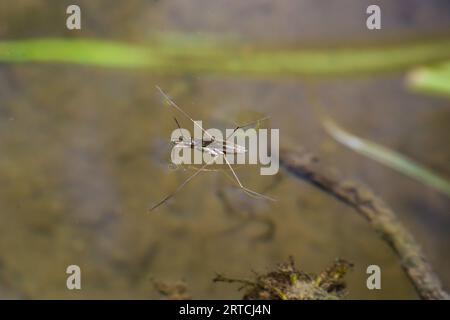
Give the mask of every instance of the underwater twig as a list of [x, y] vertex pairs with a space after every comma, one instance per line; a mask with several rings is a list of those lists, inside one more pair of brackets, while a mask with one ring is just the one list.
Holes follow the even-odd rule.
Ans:
[[412, 235], [403, 225], [392, 210], [378, 197], [366, 187], [353, 182], [340, 179], [318, 165], [318, 159], [309, 153], [286, 150], [282, 150], [280, 154], [280, 165], [295, 176], [312, 184], [355, 209], [369, 221], [372, 227], [376, 230], [395, 252], [400, 259], [403, 268], [412, 282], [419, 296], [423, 299], [450, 299], [450, 295], [443, 290], [441, 283], [424, 254], [422, 250]]

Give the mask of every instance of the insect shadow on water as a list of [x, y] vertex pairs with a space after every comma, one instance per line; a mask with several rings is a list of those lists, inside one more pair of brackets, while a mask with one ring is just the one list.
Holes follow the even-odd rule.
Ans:
[[152, 211], [163, 204], [178, 193], [185, 185], [203, 171], [219, 157], [222, 157], [231, 172], [235, 182], [236, 182], [241, 190], [248, 195], [255, 198], [264, 199], [272, 201], [276, 201], [275, 199], [252, 190], [244, 186], [241, 182], [226, 156], [228, 154], [246, 153], [247, 151], [244, 147], [229, 141], [229, 140], [237, 131], [239, 129], [253, 125], [268, 119], [270, 117], [265, 117], [252, 122], [236, 126], [230, 135], [227, 136], [225, 140], [217, 139], [206, 131], [202, 126], [193, 120], [191, 116], [182, 109], [158, 86], [156, 88], [168, 103], [196, 126], [207, 136], [208, 140], [189, 138], [185, 137], [182, 133], [181, 127], [176, 117], [174, 119], [177, 126], [181, 133], [179, 139], [171, 141], [175, 148], [190, 148], [208, 154], [212, 157], [212, 160], [205, 163], [190, 176], [182, 182], [174, 192], [168, 195], [148, 210]]
[[[222, 236], [230, 236], [236, 233], [245, 232], [247, 227], [263, 226], [263, 229], [257, 235], [251, 236], [250, 241], [255, 242], [268, 242], [273, 240], [276, 230], [276, 225], [271, 216], [261, 215], [258, 209], [254, 207], [254, 205], [250, 204], [246, 206], [233, 199], [233, 196], [228, 194], [224, 188], [220, 188], [217, 192], [217, 195], [226, 213], [235, 220], [239, 220], [239, 222], [233, 226], [229, 227], [221, 233]], [[276, 175], [275, 179], [268, 186], [264, 188], [264, 192], [274, 189], [283, 181], [283, 175]]]

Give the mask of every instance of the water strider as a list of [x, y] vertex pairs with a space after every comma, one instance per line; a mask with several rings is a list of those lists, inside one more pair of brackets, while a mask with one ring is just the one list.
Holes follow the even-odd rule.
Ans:
[[270, 117], [265, 117], [261, 119], [242, 125], [236, 127], [231, 134], [227, 136], [225, 140], [217, 139], [204, 129], [199, 123], [195, 121], [183, 110], [158, 86], [156, 86], [157, 89], [171, 106], [192, 122], [206, 135], [207, 139], [195, 139], [191, 137], [185, 137], [182, 132], [181, 128], [177, 119], [175, 117], [174, 119], [181, 134], [178, 139], [172, 139], [171, 142], [174, 146], [174, 148], [187, 148], [194, 149], [206, 154], [210, 155], [212, 160], [205, 163], [181, 184], [178, 187], [174, 192], [168, 195], [152, 207], [149, 209], [152, 211], [167, 201], [177, 193], [190, 181], [195, 177], [209, 165], [213, 164], [218, 157], [222, 157], [232, 173], [234, 179], [242, 190], [248, 195], [255, 198], [260, 198], [273, 201], [276, 200], [272, 198], [247, 188], [241, 182], [226, 156], [228, 154], [234, 154], [245, 153], [249, 150], [242, 146], [231, 142], [228, 140], [236, 133], [238, 129], [246, 127], [267, 119]]

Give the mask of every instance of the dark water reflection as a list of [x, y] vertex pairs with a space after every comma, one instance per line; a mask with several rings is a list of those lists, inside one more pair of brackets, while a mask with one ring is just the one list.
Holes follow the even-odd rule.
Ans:
[[[450, 284], [449, 215], [450, 202], [447, 198], [403, 176], [348, 151], [326, 136], [315, 119], [307, 97], [307, 88], [313, 87], [321, 93], [320, 100], [338, 122], [355, 133], [400, 151], [450, 177], [448, 141], [450, 117], [448, 100], [412, 94], [405, 89], [402, 75], [311, 81], [296, 79], [252, 79], [232, 77], [185, 75], [162, 77], [143, 71], [122, 71], [58, 65], [0, 65], [0, 287], [0, 297], [57, 298], [157, 298], [150, 279], [171, 280], [185, 279], [193, 296], [199, 298], [236, 298], [241, 295], [233, 287], [210, 282], [216, 271], [237, 277], [249, 275], [251, 269], [264, 270], [292, 255], [306, 271], [319, 271], [338, 256], [355, 262], [355, 269], [349, 276], [349, 298], [414, 298], [415, 294], [392, 252], [357, 214], [328, 196], [282, 173], [279, 178], [259, 176], [256, 170], [240, 170], [241, 179], [258, 191], [270, 187], [269, 193], [279, 200], [274, 204], [261, 203], [244, 197], [219, 173], [203, 174], [157, 214], [147, 215], [147, 208], [176, 187], [188, 172], [168, 170], [164, 142], [173, 128], [171, 116], [163, 107], [153, 87], [157, 84], [173, 94], [179, 104], [198, 118], [210, 123], [239, 116], [242, 111], [272, 115], [272, 127], [280, 128], [282, 145], [304, 146], [321, 155], [323, 161], [349, 177], [367, 183], [394, 208], [421, 243], [448, 288]], [[154, 31], [173, 31], [239, 33], [247, 40], [301, 45], [305, 42], [327, 43], [372, 37], [359, 25], [368, 1], [338, 1], [302, 1], [132, 1], [121, 2], [101, 1], [81, 1], [85, 25], [81, 35], [145, 42]], [[1, 39], [43, 36], [73, 36], [64, 27], [65, 1], [22, 1], [5, 1], [0, 4], [0, 35]], [[398, 39], [417, 32], [436, 33], [446, 31], [450, 25], [448, 1], [378, 1], [384, 7], [386, 28], [373, 37]], [[379, 264], [383, 271], [383, 290], [375, 293], [365, 289], [365, 268], [370, 264]], [[74, 293], [67, 290], [65, 269], [71, 263], [83, 268], [82, 291]]]

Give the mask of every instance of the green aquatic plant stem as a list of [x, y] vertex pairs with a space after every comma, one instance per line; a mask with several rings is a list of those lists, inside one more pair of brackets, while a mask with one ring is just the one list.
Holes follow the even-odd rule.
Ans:
[[443, 95], [450, 97], [450, 61], [435, 66], [427, 67], [423, 67], [415, 69], [409, 73], [407, 78], [409, 86], [414, 90], [427, 93]]
[[331, 76], [365, 74], [403, 70], [419, 65], [450, 59], [450, 38], [421, 42], [412, 42], [400, 44], [367, 47], [315, 49], [301, 48], [270, 48], [249, 45], [234, 41], [196, 37], [183, 35], [167, 38], [160, 36], [147, 44], [143, 45], [92, 39], [72, 38], [49, 38], [0, 41], [0, 62], [15, 63], [60, 63], [77, 64], [102, 67], [141, 68], [163, 73], [176, 73], [185, 72], [231, 74], [266, 75]]
[[354, 135], [345, 130], [330, 118], [328, 116], [322, 115], [321, 122], [325, 129], [335, 140], [356, 152], [376, 161], [384, 165], [400, 172], [425, 184], [449, 196], [450, 196], [450, 182], [440, 176], [431, 170], [411, 159], [393, 150]]

